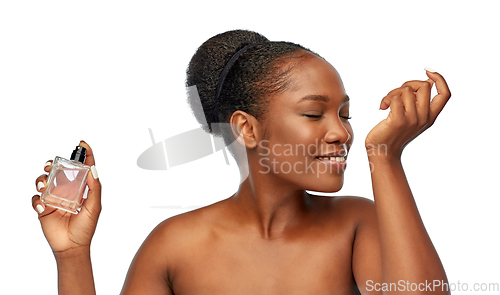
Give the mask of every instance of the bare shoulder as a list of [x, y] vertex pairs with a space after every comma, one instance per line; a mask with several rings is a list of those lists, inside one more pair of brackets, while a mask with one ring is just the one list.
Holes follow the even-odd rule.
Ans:
[[129, 269], [123, 289], [121, 294], [173, 294], [171, 284], [173, 275], [181, 262], [189, 262], [189, 258], [206, 240], [210, 238], [211, 232], [210, 233], [211, 222], [214, 218], [217, 207], [217, 203], [212, 205], [168, 218], [153, 229], [136, 254]]
[[356, 225], [356, 230], [363, 226], [367, 224], [371, 224], [376, 221], [376, 217], [375, 204], [373, 200], [367, 198], [356, 196], [343, 196], [337, 198], [338, 206], [341, 207], [341, 210], [346, 211], [351, 216], [352, 220]]
[[374, 202], [370, 199], [364, 197], [356, 196], [337, 196], [333, 198], [332, 199], [332, 200], [335, 204], [339, 206], [343, 206], [344, 209], [350, 209], [354, 210], [357, 209], [368, 210], [373, 207], [374, 209]]
[[333, 197], [318, 197], [320, 201], [319, 202], [324, 209], [325, 207], [325, 213], [328, 214], [329, 218], [333, 216], [338, 216], [345, 220], [352, 222], [360, 223], [367, 220], [375, 217], [375, 203], [370, 199], [362, 197], [356, 196], [337, 196]]
[[191, 245], [197, 244], [200, 240], [207, 239], [211, 233], [211, 229], [218, 219], [217, 217], [221, 206], [220, 202], [208, 206], [170, 217], [159, 224], [152, 232], [150, 236], [154, 239], [158, 239], [163, 248], [167, 245], [172, 251], [174, 248], [183, 249], [189, 249]]

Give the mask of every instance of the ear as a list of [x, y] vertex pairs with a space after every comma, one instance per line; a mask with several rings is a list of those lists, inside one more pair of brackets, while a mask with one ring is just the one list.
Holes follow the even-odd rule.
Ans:
[[238, 110], [233, 113], [230, 119], [231, 128], [234, 136], [238, 142], [247, 148], [252, 149], [256, 147], [258, 143], [257, 139], [259, 134], [258, 127], [259, 123], [257, 119], [253, 116], [243, 111]]

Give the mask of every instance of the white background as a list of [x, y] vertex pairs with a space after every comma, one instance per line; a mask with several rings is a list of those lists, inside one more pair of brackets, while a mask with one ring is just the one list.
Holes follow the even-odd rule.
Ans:
[[31, 198], [35, 193], [35, 178], [41, 174], [45, 161], [57, 155], [67, 157], [82, 138], [94, 148], [103, 191], [103, 209], [92, 246], [92, 258], [98, 294], [118, 294], [131, 261], [143, 240], [158, 223], [169, 217], [189, 210], [182, 207], [207, 205], [230, 196], [239, 185], [235, 163], [226, 167], [221, 153], [166, 171], [147, 171], [136, 166], [137, 157], [152, 144], [147, 128], [151, 128], [157, 141], [199, 127], [186, 104], [184, 83], [186, 66], [199, 45], [213, 35], [232, 29], [252, 29], [275, 41], [290, 41], [304, 45], [323, 56], [340, 72], [351, 101], [351, 112], [355, 138], [349, 160], [345, 186], [338, 194], [356, 195], [372, 198], [369, 169], [363, 146], [365, 135], [388, 113], [377, 109], [384, 95], [407, 80], [426, 79], [424, 67], [434, 68], [448, 80], [453, 96], [434, 126], [408, 146], [403, 156], [404, 166], [423, 220], [444, 265], [451, 283], [500, 283], [498, 227], [499, 223], [498, 158], [499, 58], [500, 46], [498, 40], [500, 26], [496, 1], [476, 1], [473, 6], [462, 1], [334, 1], [274, 4], [269, 1], [225, 2], [207, 1], [170, 3], [166, 1], [5, 1], [0, 4], [0, 136], [2, 207], [1, 213], [0, 294], [56, 294], [56, 265], [31, 204]]

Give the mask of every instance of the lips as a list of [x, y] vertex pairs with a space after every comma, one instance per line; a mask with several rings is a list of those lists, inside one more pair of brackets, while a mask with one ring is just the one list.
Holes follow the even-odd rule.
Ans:
[[329, 156], [318, 156], [317, 159], [323, 161], [332, 161], [341, 162], [345, 162], [345, 157], [343, 156], [339, 157]]
[[319, 160], [325, 161], [329, 161], [344, 162], [346, 159], [347, 155], [347, 151], [345, 150], [340, 150], [340, 151], [329, 153], [315, 157]]

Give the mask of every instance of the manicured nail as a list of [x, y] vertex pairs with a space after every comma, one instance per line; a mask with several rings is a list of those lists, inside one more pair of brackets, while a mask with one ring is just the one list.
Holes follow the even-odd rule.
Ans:
[[39, 214], [43, 213], [44, 209], [42, 205], [38, 204], [36, 207], [36, 209]]
[[45, 188], [45, 186], [43, 182], [38, 182], [37, 185], [38, 190], [42, 190], [40, 189]]
[[91, 170], [92, 175], [94, 179], [98, 179], [98, 176], [97, 171], [95, 167], [95, 165], [90, 168]]
[[436, 71], [428, 67], [425, 67], [424, 69], [429, 72], [434, 73], [436, 73]]
[[49, 160], [47, 163], [46, 161], [44, 168], [46, 168], [46, 167], [51, 165], [51, 163]]

